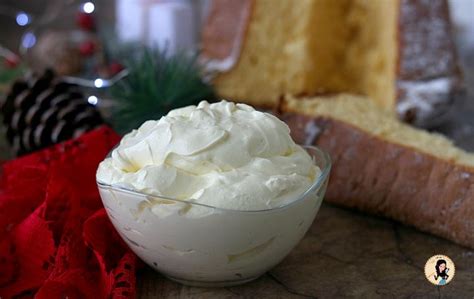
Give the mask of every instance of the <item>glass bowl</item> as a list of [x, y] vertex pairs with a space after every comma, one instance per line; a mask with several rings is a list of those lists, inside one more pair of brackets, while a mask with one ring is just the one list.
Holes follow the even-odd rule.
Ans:
[[305, 148], [312, 158], [314, 163], [321, 169], [321, 173], [310, 188], [289, 204], [271, 209], [247, 211], [224, 209], [192, 202], [150, 195], [98, 182], [99, 191], [106, 210], [111, 221], [125, 242], [146, 263], [172, 280], [188, 285], [197, 286], [230, 286], [244, 283], [255, 279], [282, 261], [303, 237], [311, 225], [319, 209], [325, 193], [331, 166], [330, 158], [326, 153], [316, 147], [306, 146]]

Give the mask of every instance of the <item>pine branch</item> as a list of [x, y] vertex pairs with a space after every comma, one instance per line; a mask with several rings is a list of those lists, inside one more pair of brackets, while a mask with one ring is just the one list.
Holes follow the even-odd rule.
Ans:
[[196, 56], [191, 57], [182, 53], [168, 57], [165, 50], [143, 48], [130, 52], [127, 58], [121, 60], [131, 73], [111, 88], [111, 93], [116, 102], [116, 107], [113, 112], [112, 122], [116, 130], [123, 133], [135, 128], [147, 120], [158, 119], [172, 109], [189, 105], [196, 104], [202, 100], [212, 100], [216, 97], [211, 86], [203, 82], [200, 74], [200, 70], [196, 62]]
[[25, 67], [23, 66], [17, 66], [19, 67], [11, 68], [6, 68], [0, 67], [0, 94], [5, 93], [8, 88], [9, 84], [15, 80], [25, 74]]

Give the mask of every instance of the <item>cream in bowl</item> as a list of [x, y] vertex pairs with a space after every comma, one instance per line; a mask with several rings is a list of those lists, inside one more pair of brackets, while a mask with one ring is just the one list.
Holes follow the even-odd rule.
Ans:
[[212, 286], [222, 286], [242, 283], [256, 278], [280, 262], [302, 238], [313, 221], [323, 198], [331, 164], [327, 155], [314, 147], [302, 148], [291, 139], [288, 127], [273, 115], [257, 111], [250, 106], [223, 101], [211, 104], [202, 101], [199, 105], [173, 110], [157, 121], [147, 121], [138, 129], [124, 136], [120, 143], [100, 165], [96, 176], [102, 200], [113, 225], [133, 251], [148, 264], [170, 278], [189, 285]]

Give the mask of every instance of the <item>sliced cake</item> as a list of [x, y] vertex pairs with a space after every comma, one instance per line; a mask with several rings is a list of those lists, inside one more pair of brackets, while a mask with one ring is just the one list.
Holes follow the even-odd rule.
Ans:
[[454, 241], [460, 244], [474, 248], [474, 155], [454, 146], [451, 141], [441, 135], [414, 128], [399, 121], [391, 113], [380, 108], [367, 98], [341, 94], [333, 96], [297, 99], [289, 96], [282, 104], [282, 117], [290, 127], [294, 139], [301, 144], [316, 145], [328, 152], [332, 158], [333, 166], [326, 198], [329, 202], [385, 216]]

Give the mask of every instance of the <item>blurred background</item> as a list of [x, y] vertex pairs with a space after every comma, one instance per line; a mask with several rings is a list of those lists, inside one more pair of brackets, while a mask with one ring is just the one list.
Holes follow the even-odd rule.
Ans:
[[[91, 1], [37, 0], [0, 0], [0, 45], [14, 52], [18, 51], [19, 46], [24, 48], [19, 52], [35, 48], [41, 57], [38, 61], [47, 59], [48, 53], [61, 51], [55, 47], [55, 39], [61, 39], [61, 34], [45, 37], [45, 28], [53, 28], [58, 32], [72, 30], [79, 23], [86, 27], [90, 25], [87, 18], [80, 19], [77, 14], [94, 13], [94, 26], [100, 29], [98, 33], [102, 39], [110, 40], [133, 41], [138, 40], [147, 45], [166, 47], [171, 54], [183, 48], [196, 50], [199, 46], [199, 33], [209, 0], [95, 0]], [[472, 16], [474, 11], [474, 0], [449, 0], [450, 8], [459, 58], [465, 80], [465, 93], [459, 95], [447, 121], [432, 129], [448, 136], [458, 145], [469, 150], [474, 150], [474, 20]], [[32, 21], [40, 27], [35, 36], [29, 36], [25, 39], [24, 31]], [[87, 45], [81, 45], [80, 51], [88, 51]], [[66, 60], [73, 61], [69, 55]], [[66, 68], [75, 67], [67, 64]], [[110, 47], [114, 44], [108, 41]], [[43, 37], [38, 36], [39, 31]]]
[[[142, 33], [146, 35], [147, 28], [161, 25], [163, 32], [157, 34], [161, 36], [150, 37], [149, 42], [162, 41], [166, 38], [179, 38], [182, 46], [193, 42], [197, 42], [199, 33], [200, 25], [208, 4], [208, 0], [93, 0], [94, 9], [99, 18], [101, 24], [112, 28], [118, 32], [120, 36], [130, 40], [139, 37]], [[13, 12], [19, 12], [24, 11], [45, 18], [60, 13], [64, 8], [74, 3], [80, 5], [89, 2], [76, 0], [0, 0], [0, 12], [5, 12], [0, 17], [0, 30], [1, 42], [10, 47], [18, 45], [22, 30], [21, 26], [13, 27], [4, 15]], [[474, 51], [474, 20], [473, 16], [474, 8], [474, 0], [449, 0], [452, 19], [454, 24], [456, 40], [461, 59], [466, 75], [466, 83], [472, 83], [473, 74], [469, 71], [472, 67]], [[140, 7], [154, 7], [147, 16], [140, 12]], [[171, 15], [178, 13], [179, 21], [178, 25]], [[186, 31], [184, 37], [173, 36], [173, 30], [181, 35]], [[187, 13], [188, 6], [192, 12], [189, 18], [184, 18]], [[71, 25], [65, 19], [63, 26]], [[165, 12], [160, 14], [158, 10], [162, 10], [166, 7]], [[186, 5], [186, 9], [178, 8]], [[465, 84], [469, 87], [474, 84]], [[178, 28], [170, 28], [174, 25]], [[143, 36], [143, 40], [148, 39]]]

